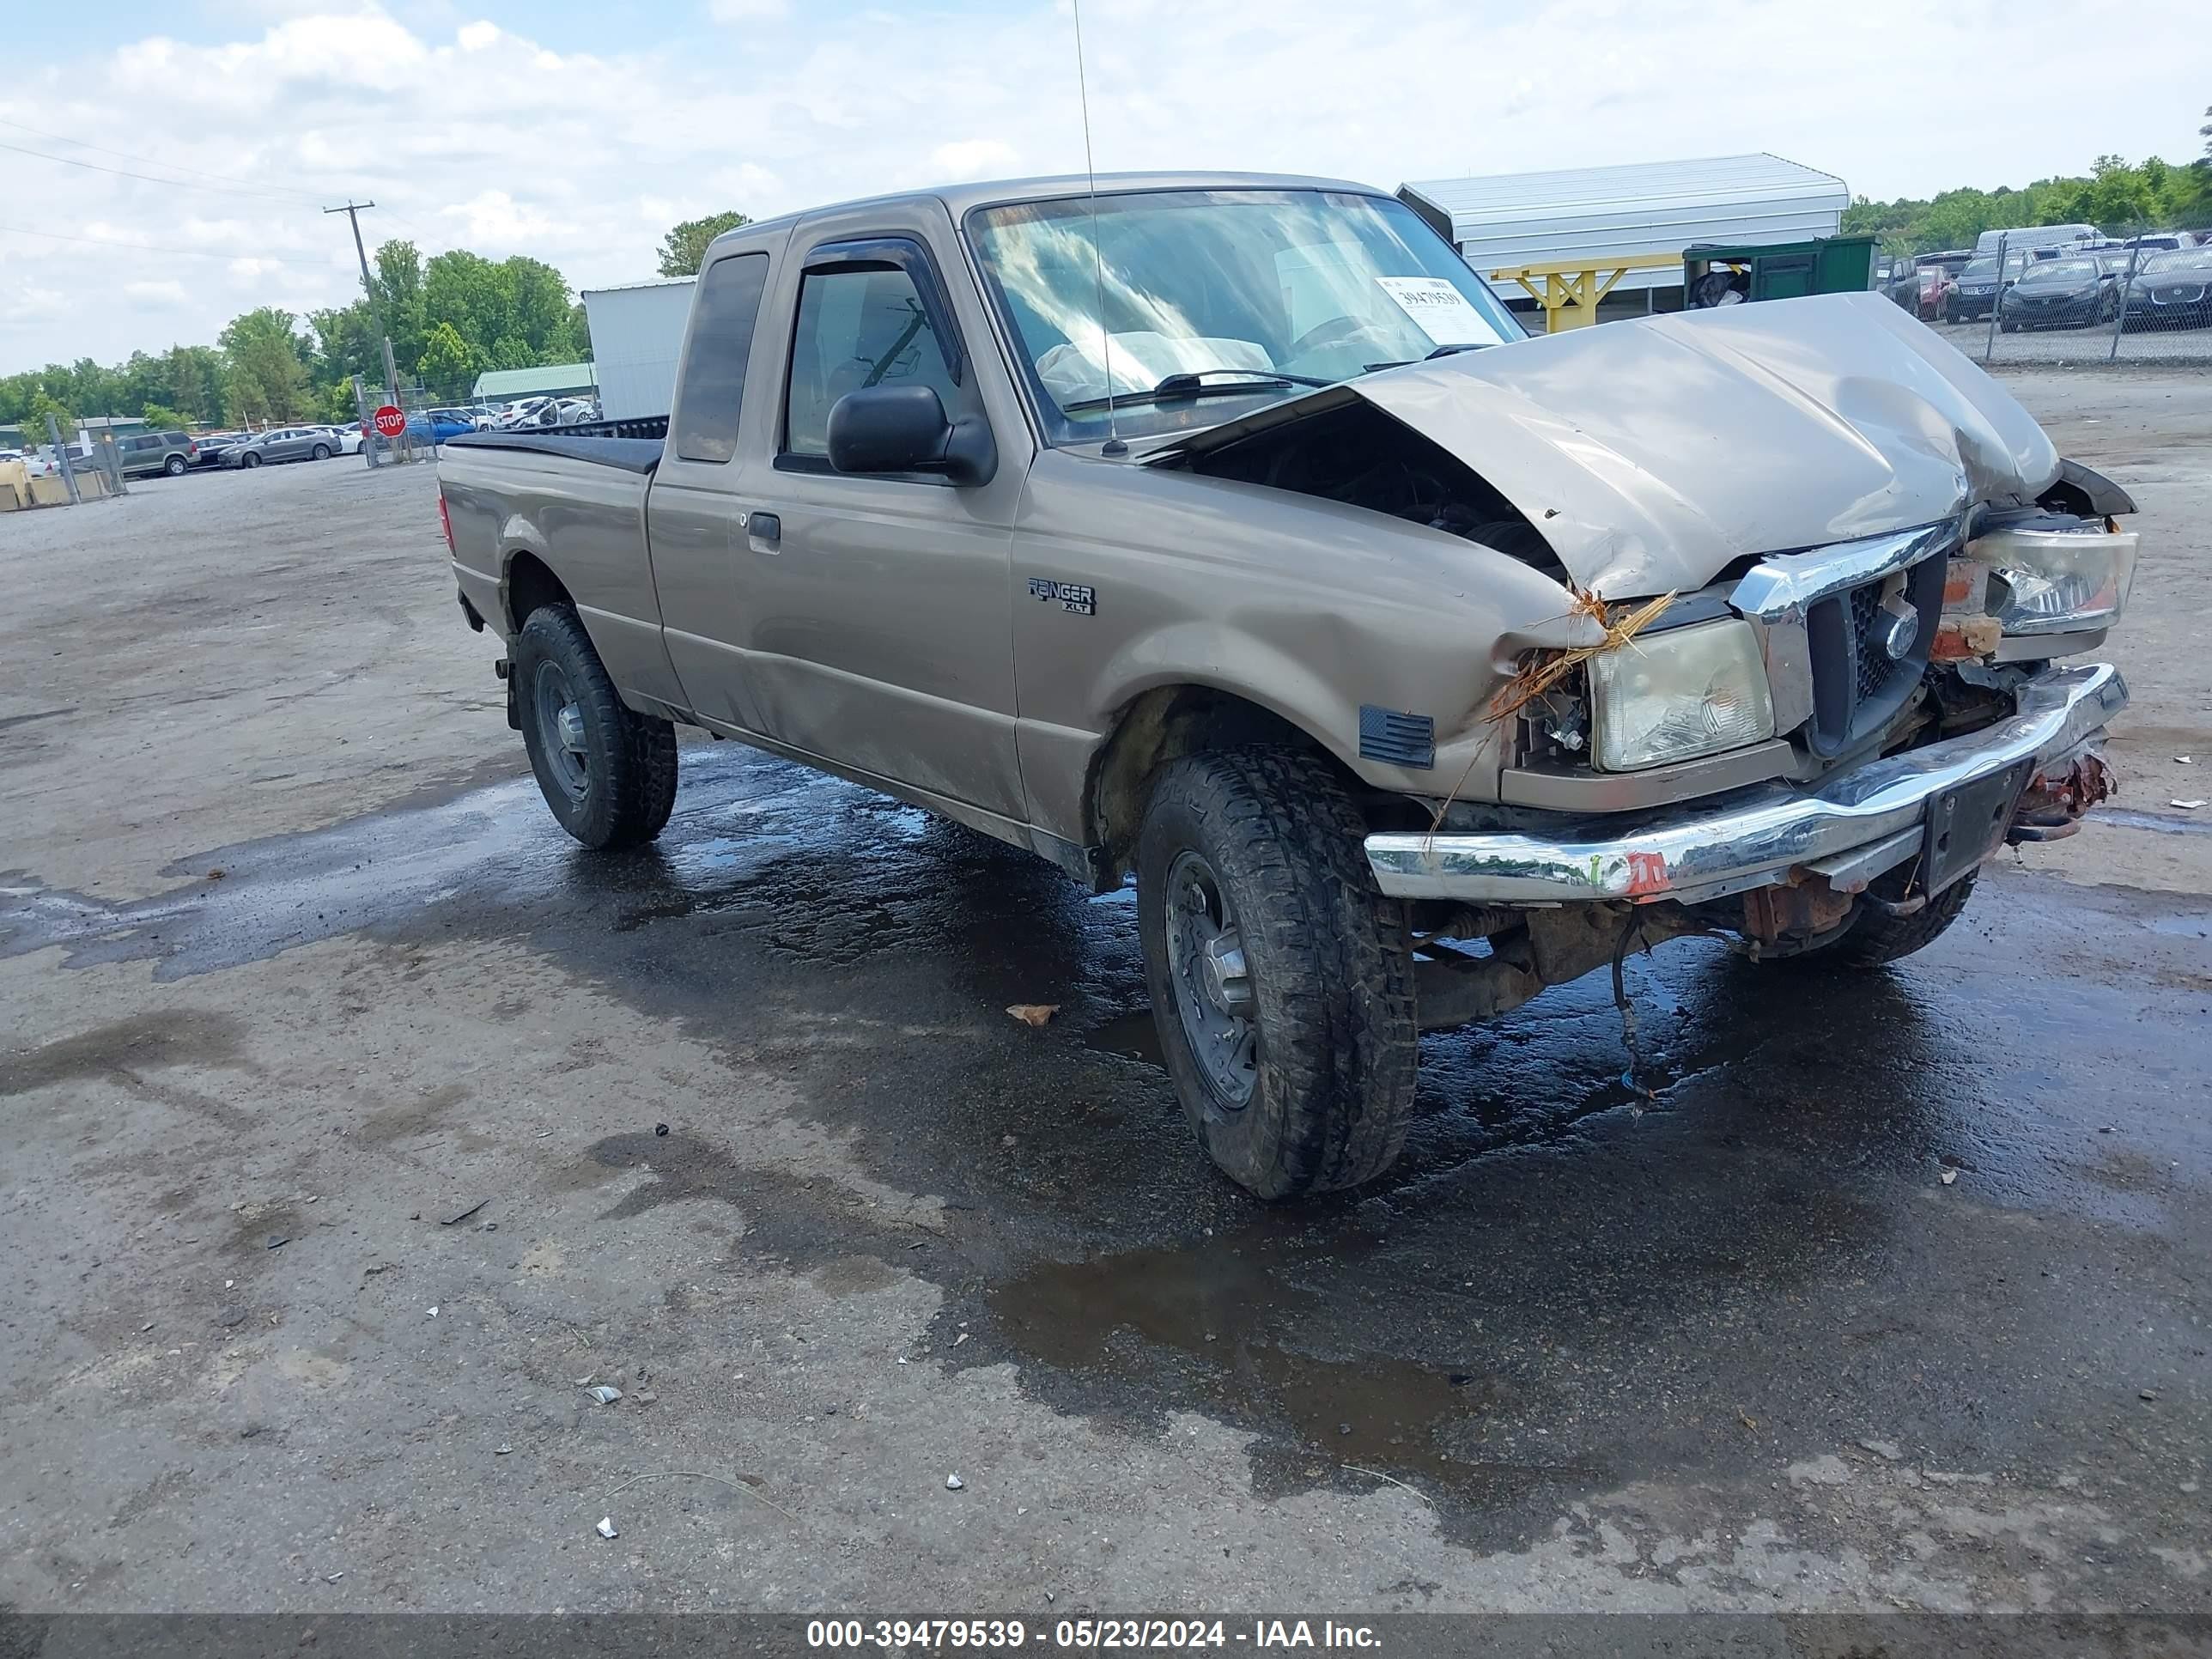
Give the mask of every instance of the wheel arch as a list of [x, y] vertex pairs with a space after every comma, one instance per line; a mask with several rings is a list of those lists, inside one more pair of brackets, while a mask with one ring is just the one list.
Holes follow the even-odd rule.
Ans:
[[543, 556], [530, 547], [516, 548], [507, 556], [502, 571], [501, 593], [508, 623], [507, 634], [510, 638], [520, 632], [533, 611], [544, 606], [562, 605], [574, 606], [574, 599]]
[[1197, 679], [1152, 685], [1129, 698], [1118, 708], [1090, 762], [1085, 785], [1085, 828], [1102, 890], [1112, 887], [1132, 866], [1136, 840], [1158, 772], [1167, 764], [1188, 755], [1225, 748], [1263, 744], [1299, 749], [1310, 753], [1338, 775], [1356, 797], [1367, 787], [1341, 757], [1304, 724], [1240, 691]]

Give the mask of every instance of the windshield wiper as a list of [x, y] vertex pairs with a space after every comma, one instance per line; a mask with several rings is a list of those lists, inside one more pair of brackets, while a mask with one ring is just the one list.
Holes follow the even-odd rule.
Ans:
[[[1462, 352], [1486, 349], [1486, 344], [1480, 343], [1457, 343], [1438, 345], [1419, 361], [1431, 361]], [[1409, 365], [1413, 360], [1396, 361], [1363, 364], [1363, 372], [1371, 373]]]
[[[1078, 400], [1060, 405], [1064, 413], [1103, 408], [1109, 404], [1134, 404], [1202, 397], [1247, 395], [1258, 389], [1294, 386], [1324, 387], [1337, 384], [1332, 380], [1279, 371], [1228, 367], [1178, 373], [1166, 376], [1150, 389]], [[1207, 383], [1201, 376], [1231, 374], [1243, 378], [1237, 382]]]

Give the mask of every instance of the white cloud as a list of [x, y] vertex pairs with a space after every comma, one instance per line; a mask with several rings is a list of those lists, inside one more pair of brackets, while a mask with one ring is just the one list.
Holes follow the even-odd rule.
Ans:
[[1019, 170], [1019, 156], [1013, 146], [998, 138], [978, 138], [955, 141], [939, 145], [931, 152], [931, 161], [937, 174], [948, 181], [961, 181], [1013, 174]]
[[519, 203], [505, 190], [483, 191], [467, 202], [440, 210], [443, 217], [459, 222], [459, 241], [471, 246], [510, 247], [533, 238], [544, 237], [555, 229], [554, 221], [535, 209]]
[[173, 279], [128, 282], [124, 286], [124, 292], [127, 297], [141, 304], [151, 307], [171, 307], [184, 305], [189, 297], [182, 283]]
[[[203, 46], [154, 34], [99, 53], [11, 46], [7, 118], [224, 176], [161, 185], [10, 155], [2, 222], [175, 251], [141, 252], [0, 234], [0, 371], [212, 337], [232, 314], [265, 303], [300, 311], [348, 302], [359, 290], [349, 228], [324, 205], [373, 198], [363, 235], [549, 259], [579, 289], [650, 276], [661, 231], [678, 220], [732, 207], [758, 217], [890, 189], [989, 174], [1079, 172], [1085, 163], [1071, 23], [1064, 0], [968, 9], [970, 0], [805, 7], [751, 0], [626, 12], [620, 26], [573, 36], [511, 0], [470, 0], [464, 9], [419, 0], [297, 0], [289, 12], [254, 3], [217, 16], [233, 38]], [[1847, 15], [1758, 0], [1593, 0], [1569, 9], [1401, 0], [1388, 14], [1332, 0], [1084, 0], [1092, 136], [1100, 171], [1224, 167], [1322, 173], [1375, 182], [1766, 149], [1843, 175], [1856, 191], [1881, 197], [2083, 171], [2100, 149], [2185, 160], [2200, 151], [2203, 53], [2142, 52], [2142, 40], [2197, 38], [2196, 0], [2136, 0], [2126, 31], [2086, 30], [2058, 0], [2009, 0], [2002, 27], [2014, 40], [2064, 37], [2075, 81], [2130, 88], [2077, 118], [2057, 119], [2037, 100], [1959, 96], [1956, 66], [1987, 58], [1988, 5], [1930, 9], [1923, 0], [1863, 0]], [[179, 284], [183, 305], [136, 295], [132, 284]], [[155, 173], [171, 169], [87, 153], [82, 159]], [[765, 66], [758, 43], [771, 23], [776, 50]]]

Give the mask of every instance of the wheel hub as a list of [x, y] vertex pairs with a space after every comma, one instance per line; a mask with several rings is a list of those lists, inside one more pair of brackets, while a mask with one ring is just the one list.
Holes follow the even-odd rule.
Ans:
[[1233, 928], [1207, 941], [1203, 947], [1204, 989], [1210, 1001], [1221, 1013], [1234, 1018], [1249, 1018], [1252, 998], [1249, 974], [1239, 935]]
[[590, 791], [590, 775], [586, 725], [582, 710], [566, 674], [558, 663], [549, 659], [539, 662], [532, 678], [532, 690], [540, 751], [556, 783], [571, 799], [581, 802]]
[[1211, 866], [1195, 851], [1185, 850], [1170, 865], [1164, 902], [1167, 951], [1177, 1017], [1191, 1053], [1217, 1099], [1226, 1108], [1236, 1110], [1249, 1103], [1256, 1082], [1257, 1034], [1253, 981], [1235, 914]]

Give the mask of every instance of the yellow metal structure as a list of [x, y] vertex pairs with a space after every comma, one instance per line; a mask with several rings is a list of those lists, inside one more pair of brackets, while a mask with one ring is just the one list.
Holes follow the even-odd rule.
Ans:
[[1594, 324], [1597, 306], [1629, 270], [1666, 267], [1680, 268], [1682, 256], [1677, 252], [1613, 257], [1591, 263], [1587, 260], [1534, 264], [1500, 269], [1490, 273], [1493, 280], [1517, 282], [1542, 307], [1547, 319], [1547, 333]]

